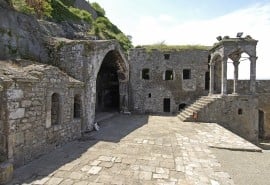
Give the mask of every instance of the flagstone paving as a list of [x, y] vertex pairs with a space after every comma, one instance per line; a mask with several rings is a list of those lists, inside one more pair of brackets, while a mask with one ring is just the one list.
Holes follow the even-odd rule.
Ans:
[[118, 115], [100, 124], [100, 131], [96, 132], [92, 132], [79, 141], [74, 141], [59, 148], [49, 154], [45, 155], [29, 164], [15, 170], [14, 179], [10, 184], [59, 185], [94, 185], [117, 184], [138, 184], [187, 185], [191, 185], [195, 184], [202, 185], [236, 184], [231, 177], [221, 165], [216, 156], [213, 152], [212, 148], [232, 149], [237, 150], [260, 151], [259, 148], [234, 134], [215, 123], [181, 123], [177, 117], [164, 116], [124, 115]]

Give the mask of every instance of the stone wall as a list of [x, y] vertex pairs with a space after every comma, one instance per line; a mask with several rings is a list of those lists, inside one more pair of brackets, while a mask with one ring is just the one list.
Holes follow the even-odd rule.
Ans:
[[[80, 94], [83, 99], [83, 84], [76, 80], [72, 79], [55, 67], [40, 65], [30, 65], [22, 69], [28, 75], [25, 77], [21, 76], [20, 70], [16, 71], [18, 74], [12, 78], [12, 81], [7, 84], [4, 92], [6, 101], [6, 108], [7, 114], [6, 121], [8, 124], [7, 136], [8, 134], [8, 156], [10, 160], [14, 160], [15, 166], [20, 166], [27, 163], [37, 157], [52, 150], [57, 146], [69, 141], [81, 137], [81, 129], [84, 113], [83, 111], [80, 119], [74, 119], [73, 114], [73, 103], [75, 94]], [[60, 96], [59, 101], [60, 103], [58, 115], [59, 114], [58, 124], [53, 125], [51, 121], [51, 111], [52, 107], [51, 100], [53, 93], [57, 93]], [[10, 73], [15, 73], [15, 71], [10, 71]], [[85, 110], [83, 106], [81, 110]]]
[[119, 95], [120, 100], [128, 96], [128, 89], [121, 87], [125, 87], [129, 79], [129, 65], [124, 53], [122, 51], [120, 46], [118, 42], [114, 40], [104, 41], [79, 41], [63, 40], [55, 44], [59, 46], [58, 48], [55, 65], [76, 79], [85, 82], [85, 90], [84, 105], [86, 109], [86, 115], [85, 122], [89, 125], [86, 125], [87, 129], [92, 129], [95, 117], [96, 93], [96, 81], [98, 73], [103, 62], [105, 58], [111, 51], [115, 54], [111, 59], [111, 63], [116, 63], [119, 68], [118, 73], [122, 76], [124, 76], [123, 80], [120, 80]]
[[243, 96], [223, 96], [219, 99], [210, 104], [198, 113], [198, 117], [197, 121], [202, 122], [214, 122], [218, 123], [246, 139], [251, 140], [249, 141], [257, 142], [258, 138], [258, 98], [255, 96], [241, 95]]
[[258, 110], [263, 111], [264, 115], [263, 120], [264, 124], [263, 128], [264, 132], [262, 135], [263, 139], [270, 139], [270, 93], [262, 93], [258, 95]]
[[3, 88], [0, 84], [0, 159], [1, 157], [0, 161], [4, 159], [6, 156], [6, 138], [4, 132], [4, 111], [3, 111], [4, 109], [3, 104], [4, 106], [4, 101], [2, 95]]
[[[256, 83], [256, 93], [260, 94], [261, 93], [270, 93], [270, 80], [257, 80]], [[238, 87], [237, 92], [240, 94], [250, 94], [250, 81], [248, 80], [239, 80], [238, 83]], [[228, 94], [231, 94], [233, 91], [233, 80], [228, 80]]]
[[[205, 74], [208, 70], [208, 51], [204, 50], [188, 50], [178, 51], [162, 52], [157, 50], [147, 51], [141, 48], [130, 50], [129, 56], [130, 66], [130, 106], [131, 110], [141, 113], [163, 113], [163, 98], [170, 98], [170, 112], [174, 113], [178, 111], [179, 104], [191, 104], [197, 97], [207, 94], [207, 90], [205, 90]], [[149, 69], [150, 80], [142, 79], [142, 70], [146, 68]], [[173, 70], [173, 80], [164, 80], [166, 70]], [[191, 79], [183, 79], [183, 70], [188, 68], [191, 72]], [[165, 54], [169, 54], [169, 59], [165, 59]]]

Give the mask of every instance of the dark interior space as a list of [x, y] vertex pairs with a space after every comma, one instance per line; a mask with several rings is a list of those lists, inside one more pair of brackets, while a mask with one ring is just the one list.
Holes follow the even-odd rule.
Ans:
[[261, 110], [258, 111], [259, 117], [259, 139], [264, 139], [264, 112]]
[[118, 75], [117, 71], [118, 71], [117, 63], [117, 59], [114, 53], [113, 52], [109, 52], [104, 59], [98, 74], [96, 84], [96, 111], [98, 112], [119, 111], [119, 84]]
[[206, 72], [205, 75], [205, 90], [209, 90], [210, 84], [210, 72]]
[[164, 98], [163, 106], [164, 112], [170, 112], [170, 99], [168, 98]]
[[178, 111], [181, 111], [185, 109], [187, 105], [185, 103], [181, 103], [180, 105], [179, 103]]

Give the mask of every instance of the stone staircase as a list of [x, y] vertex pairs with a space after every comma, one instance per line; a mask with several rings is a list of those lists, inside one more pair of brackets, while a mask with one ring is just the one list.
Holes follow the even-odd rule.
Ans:
[[210, 104], [217, 100], [218, 99], [222, 97], [217, 95], [213, 95], [211, 96], [203, 96], [198, 99], [192, 104], [179, 113], [178, 116], [179, 119], [184, 122], [196, 122], [198, 118], [198, 113]]

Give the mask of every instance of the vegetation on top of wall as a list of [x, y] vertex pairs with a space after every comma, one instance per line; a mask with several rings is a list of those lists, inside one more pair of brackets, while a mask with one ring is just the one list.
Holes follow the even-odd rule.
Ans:
[[98, 3], [94, 2], [95, 3], [91, 3], [92, 8], [94, 8], [95, 12], [96, 10], [97, 16], [101, 17], [105, 17], [106, 12], [105, 11]]
[[19, 11], [27, 14], [31, 14], [43, 19], [47, 19], [60, 22], [63, 21], [74, 21], [76, 22], [81, 21], [85, 21], [91, 25], [91, 29], [89, 33], [97, 36], [101, 39], [116, 39], [120, 44], [125, 51], [133, 47], [131, 41], [127, 35], [126, 35], [104, 15], [106, 15], [105, 11], [97, 2], [91, 3], [92, 8], [96, 11], [98, 17], [94, 21], [90, 12], [73, 7], [75, 0], [12, 0], [13, 5], [15, 9]]
[[92, 16], [88, 11], [78, 9], [74, 7], [73, 8], [74, 0], [31, 0], [33, 1], [25, 0], [12, 0], [13, 5], [15, 9], [21, 12], [28, 14], [36, 15], [39, 18], [45, 18], [45, 19], [49, 18], [56, 21], [85, 21], [91, 24], [93, 20], [92, 21]]
[[174, 51], [189, 50], [208, 50], [212, 47], [208, 46], [200, 45], [167, 45], [163, 43], [157, 43], [159, 44], [148, 45], [136, 46], [136, 48], [141, 48], [146, 49], [147, 52], [151, 52], [153, 50], [158, 50], [164, 52]]
[[106, 12], [102, 9], [98, 3], [92, 3], [91, 5], [95, 10], [96, 11], [98, 16], [96, 20], [94, 22], [91, 29], [90, 33], [95, 35], [101, 38], [102, 39], [114, 39], [118, 40], [118, 41], [124, 50], [126, 51], [133, 47], [131, 41], [128, 37], [127, 35], [126, 35], [115, 25], [105, 16]]
[[51, 15], [52, 19], [56, 20], [57, 21], [81, 21], [81, 20], [85, 21], [90, 24], [93, 22], [92, 16], [89, 12], [75, 8], [72, 6], [66, 6], [72, 4], [72, 0], [65, 1], [65, 3], [64, 4], [64, 0], [51, 0], [52, 11]]

